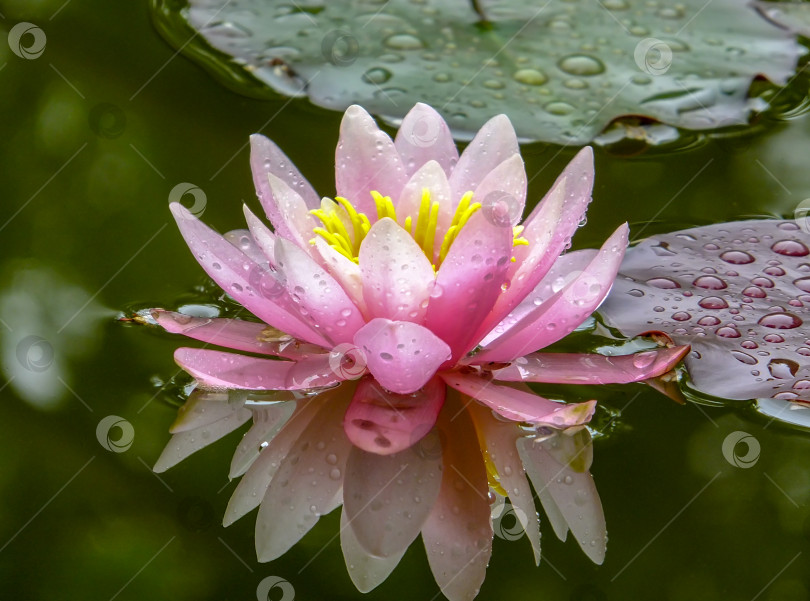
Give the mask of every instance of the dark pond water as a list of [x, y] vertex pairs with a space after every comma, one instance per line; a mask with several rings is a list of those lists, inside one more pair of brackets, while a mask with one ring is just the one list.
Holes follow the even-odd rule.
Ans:
[[[118, 323], [116, 316], [134, 306], [170, 306], [217, 296], [194, 289], [206, 282], [170, 218], [167, 203], [172, 188], [184, 182], [198, 186], [206, 198], [205, 220], [221, 231], [242, 227], [241, 201], [256, 204], [248, 167], [247, 136], [259, 130], [277, 141], [323, 194], [333, 194], [333, 155], [340, 116], [297, 102], [252, 100], [229, 92], [163, 42], [151, 26], [146, 1], [1, 0], [0, 9], [0, 273], [0, 333], [4, 378], [0, 386], [0, 599], [254, 600], [258, 585], [269, 575], [291, 582], [297, 599], [440, 599], [420, 544], [414, 544], [388, 581], [368, 596], [357, 593], [347, 576], [337, 539], [338, 515], [329, 515], [283, 558], [267, 565], [255, 562], [252, 516], [225, 530], [218, 524], [234, 485], [225, 477], [238, 432], [157, 478], [150, 469], [166, 441], [178, 399], [159, 388], [178, 374], [171, 357], [177, 340]], [[605, 565], [593, 566], [572, 541], [560, 543], [543, 521], [545, 561], [536, 569], [527, 540], [495, 540], [493, 558], [479, 599], [545, 600], [700, 599], [797, 601], [810, 598], [810, 435], [760, 418], [745, 406], [679, 405], [646, 387], [637, 385], [599, 389], [552, 389], [549, 394], [576, 400], [597, 396], [607, 412], [621, 412], [609, 434], [596, 440], [593, 472], [604, 505], [610, 538]], [[750, 136], [697, 141], [682, 151], [622, 157], [598, 149], [596, 197], [576, 246], [597, 246], [621, 221], [630, 221], [634, 236], [755, 216], [789, 216], [810, 193], [810, 120], [798, 110], [791, 117], [762, 119]], [[538, 199], [575, 151], [533, 144], [525, 148], [531, 198]], [[20, 21], [37, 24], [48, 37], [43, 55], [27, 61], [9, 52], [5, 33]], [[722, 442], [736, 431], [753, 435], [760, 454], [750, 467], [737, 467], [723, 457]], [[125, 418], [135, 435], [129, 448], [104, 449], [97, 434], [98, 425], [109, 415]]]

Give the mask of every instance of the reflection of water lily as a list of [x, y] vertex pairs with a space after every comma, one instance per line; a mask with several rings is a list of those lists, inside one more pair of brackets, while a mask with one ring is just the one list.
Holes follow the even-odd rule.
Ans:
[[[523, 467], [558, 525], [567, 521], [587, 554], [600, 563], [604, 552], [604, 521], [585, 461], [574, 460], [587, 445], [568, 455], [553, 450], [566, 445], [542, 441], [556, 430], [581, 427], [592, 415], [595, 403], [563, 404], [541, 398], [515, 382], [609, 383], [638, 381], [666, 373], [683, 355], [684, 348], [656, 350], [624, 357], [572, 354], [526, 354], [560, 340], [583, 322], [607, 295], [624, 253], [628, 229], [622, 225], [600, 249], [564, 253], [590, 201], [593, 173], [590, 149], [582, 150], [521, 226], [527, 181], [513, 128], [503, 115], [488, 122], [459, 158], [445, 122], [431, 108], [419, 104], [405, 117], [395, 141], [380, 131], [365, 111], [352, 106], [344, 117], [336, 158], [337, 198], [321, 200], [275, 144], [257, 135], [252, 140], [252, 164], [258, 195], [276, 233], [245, 209], [249, 229], [218, 236], [177, 203], [171, 206], [184, 237], [203, 268], [229, 294], [263, 322], [197, 318], [159, 310], [153, 316], [167, 330], [252, 355], [182, 347], [174, 354], [179, 365], [196, 378], [199, 388], [175, 428], [176, 435], [155, 468], [162, 470], [253, 417], [254, 424], [234, 457], [232, 476], [245, 474], [230, 503], [226, 524], [261, 504], [257, 524], [257, 548], [260, 561], [279, 557], [313, 526], [318, 516], [344, 504], [342, 542], [347, 564], [358, 587], [368, 591], [384, 579], [421, 530], [435, 580], [450, 599], [472, 598], [481, 584], [492, 546], [488, 488], [507, 494], [526, 516], [526, 531], [537, 530], [535, 510]], [[582, 477], [567, 496], [552, 482], [571, 469]], [[294, 404], [257, 402], [257, 391], [276, 391], [270, 401], [298, 398]], [[589, 516], [587, 536], [568, 505]]]

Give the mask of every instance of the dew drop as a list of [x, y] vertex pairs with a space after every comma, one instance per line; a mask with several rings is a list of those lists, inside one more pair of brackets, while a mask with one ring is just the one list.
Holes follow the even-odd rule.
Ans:
[[719, 290], [727, 288], [727, 285], [725, 281], [718, 277], [713, 275], [703, 275], [694, 280], [693, 285], [704, 289], [715, 290]]
[[766, 315], [759, 319], [758, 323], [763, 326], [775, 329], [793, 329], [803, 324], [802, 320], [797, 316], [788, 312], [774, 312]]
[[810, 254], [810, 250], [801, 242], [794, 240], [787, 239], [775, 242], [771, 247], [771, 250], [781, 255], [795, 257], [802, 257]]
[[713, 296], [702, 298], [698, 303], [699, 306], [705, 309], [714, 309], [714, 310], [727, 308], [728, 306], [727, 302], [723, 299], [719, 297]]
[[720, 256], [722, 260], [728, 263], [737, 265], [753, 263], [755, 259], [751, 254], [744, 251], [734, 250], [723, 252]]

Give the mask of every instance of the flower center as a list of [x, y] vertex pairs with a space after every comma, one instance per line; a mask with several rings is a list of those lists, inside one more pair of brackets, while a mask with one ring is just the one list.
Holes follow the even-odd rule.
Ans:
[[[481, 203], [472, 202], [473, 193], [469, 191], [463, 195], [457, 207], [451, 223], [443, 238], [438, 252], [434, 250], [440, 204], [431, 200], [430, 190], [424, 187], [415, 225], [410, 215], [401, 221], [389, 196], [382, 196], [378, 191], [371, 191], [371, 195], [375, 202], [378, 219], [390, 218], [410, 234], [421, 248], [435, 270], [441, 265], [458, 234], [473, 214], [482, 208]], [[309, 212], [321, 221], [323, 227], [314, 227], [313, 233], [320, 236], [336, 250], [354, 262], [359, 263], [359, 248], [372, 226], [366, 214], [357, 211], [349, 200], [336, 196], [334, 201], [327, 199], [322, 199], [321, 208]], [[518, 226], [513, 228], [514, 246], [529, 243], [520, 236], [524, 227]], [[316, 239], [312, 239], [309, 243], [314, 244]]]

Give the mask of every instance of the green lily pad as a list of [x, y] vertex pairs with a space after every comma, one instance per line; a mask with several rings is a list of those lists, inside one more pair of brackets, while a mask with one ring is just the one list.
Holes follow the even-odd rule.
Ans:
[[314, 104], [339, 111], [356, 102], [373, 113], [396, 123], [418, 100], [438, 108], [459, 138], [467, 138], [494, 114], [507, 113], [521, 138], [565, 144], [587, 144], [614, 120], [627, 115], [641, 116], [682, 128], [700, 130], [747, 123], [751, 111], [768, 108], [763, 100], [748, 98], [752, 79], [762, 77], [782, 86], [795, 71], [798, 59], [805, 51], [792, 34], [768, 20], [746, 0], [683, 0], [676, 4], [658, 0], [550, 0], [541, 4], [518, 1], [480, 2], [481, 15], [465, 0], [299, 0], [152, 0], [157, 27], [174, 44], [242, 92], [266, 97], [271, 90], [284, 95], [308, 97]]

